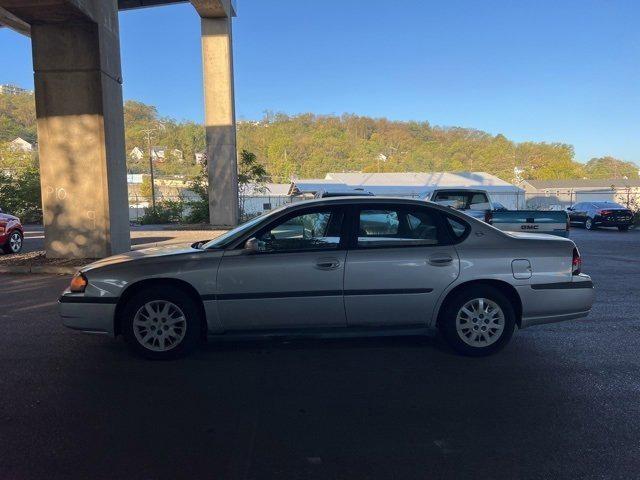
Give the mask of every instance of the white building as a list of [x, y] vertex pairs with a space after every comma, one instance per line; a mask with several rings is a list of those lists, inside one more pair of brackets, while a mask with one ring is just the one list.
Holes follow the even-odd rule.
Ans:
[[528, 208], [539, 208], [562, 209], [575, 203], [589, 201], [610, 201], [619, 203], [635, 210], [640, 208], [640, 179], [577, 179], [555, 180], [526, 180], [521, 183], [526, 192]]
[[291, 202], [291, 197], [289, 194], [290, 184], [267, 183], [263, 185], [247, 185], [240, 193], [240, 204], [242, 211], [241, 213], [245, 216], [251, 217], [271, 210], [280, 206]]
[[0, 94], [12, 95], [16, 95], [20, 94], [29, 93], [30, 91], [22, 88], [15, 85], [9, 84], [3, 84], [1, 85], [0, 86]]
[[13, 141], [10, 142], [10, 148], [15, 151], [30, 152], [34, 151], [34, 145], [29, 142], [25, 140], [20, 137], [16, 137]]
[[143, 150], [136, 146], [129, 153], [129, 157], [134, 160], [139, 161], [145, 156]]

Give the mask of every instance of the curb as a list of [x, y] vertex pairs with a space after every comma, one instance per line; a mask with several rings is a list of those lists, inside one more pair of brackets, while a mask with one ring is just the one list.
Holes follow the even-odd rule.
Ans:
[[44, 274], [71, 275], [75, 274], [83, 266], [65, 266], [27, 265], [17, 265], [15, 266], [4, 266], [0, 267], [0, 273], [36, 274]]

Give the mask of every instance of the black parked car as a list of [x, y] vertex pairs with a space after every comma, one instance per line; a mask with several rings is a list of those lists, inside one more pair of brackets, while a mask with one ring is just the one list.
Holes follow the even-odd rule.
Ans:
[[621, 231], [627, 231], [633, 224], [633, 212], [627, 208], [617, 203], [607, 201], [603, 202], [581, 202], [567, 208], [571, 224], [582, 224], [587, 230], [591, 230], [599, 226], [608, 227], [616, 227]]

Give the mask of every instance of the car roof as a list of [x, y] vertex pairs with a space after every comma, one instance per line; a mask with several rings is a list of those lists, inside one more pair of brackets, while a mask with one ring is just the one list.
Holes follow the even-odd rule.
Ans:
[[489, 193], [485, 190], [480, 189], [464, 188], [439, 188], [434, 190], [434, 192], [438, 193], [443, 192], [443, 193], [450, 192], [454, 192], [475, 193]]
[[440, 205], [437, 203], [426, 200], [404, 197], [382, 196], [364, 196], [359, 196], [328, 197], [295, 202], [287, 205], [286, 209], [294, 209], [312, 206], [333, 205], [372, 204], [389, 204], [408, 205], [427, 206], [442, 211], [451, 213], [455, 215], [456, 211], [449, 207]]
[[601, 207], [612, 206], [621, 207], [625, 208], [624, 206], [616, 202], [608, 201], [599, 201], [595, 202], [590, 202], [595, 206]]

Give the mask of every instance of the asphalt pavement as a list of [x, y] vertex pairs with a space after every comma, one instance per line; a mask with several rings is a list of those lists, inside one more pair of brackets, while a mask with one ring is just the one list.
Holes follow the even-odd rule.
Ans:
[[215, 342], [182, 361], [150, 362], [129, 355], [123, 341], [77, 333], [62, 327], [56, 313], [56, 298], [69, 279], [55, 276], [1, 275], [0, 294], [0, 479], [335, 479], [633, 479], [640, 475], [640, 232], [575, 230], [571, 234], [583, 253], [585, 272], [591, 274], [597, 289], [597, 302], [589, 318], [517, 331], [510, 345], [498, 355], [477, 360], [456, 356], [437, 339], [404, 337], [375, 339]]

